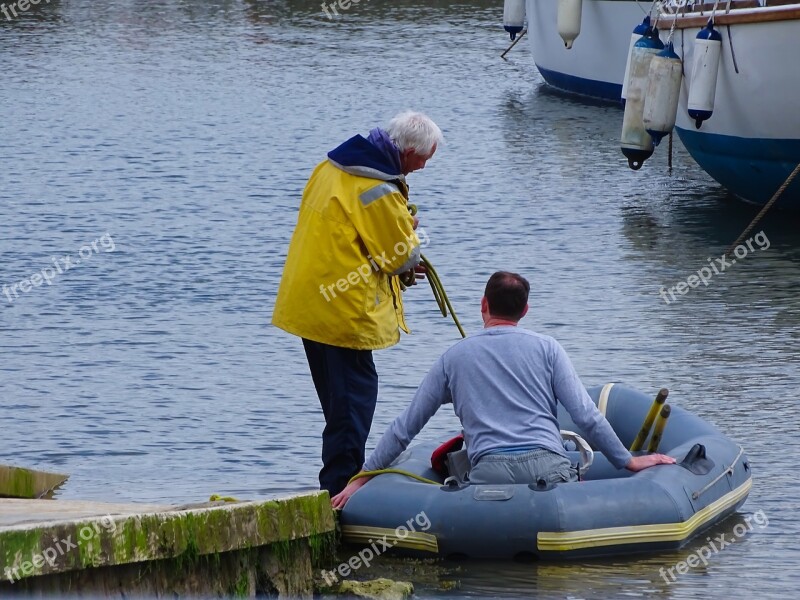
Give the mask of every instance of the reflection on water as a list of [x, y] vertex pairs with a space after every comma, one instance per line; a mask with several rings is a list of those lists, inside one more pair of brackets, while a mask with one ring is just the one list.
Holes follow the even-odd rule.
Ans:
[[[322, 420], [299, 342], [267, 325], [300, 195], [312, 167], [333, 147], [356, 132], [364, 133], [406, 106], [426, 110], [443, 128], [447, 141], [425, 170], [410, 177], [411, 193], [431, 242], [425, 253], [434, 262], [467, 331], [481, 327], [478, 303], [488, 274], [499, 268], [521, 271], [532, 280], [531, 311], [523, 324], [560, 339], [588, 386], [618, 380], [647, 391], [670, 387], [670, 400], [706, 417], [745, 446], [756, 478], [745, 512], [765, 511], [771, 523], [669, 585], [658, 574], [693, 551], [575, 564], [466, 564], [444, 567], [460, 587], [444, 592], [435, 580], [420, 579], [419, 595], [606, 597], [623, 595], [769, 597], [796, 584], [794, 458], [798, 445], [791, 432], [798, 376], [799, 244], [795, 218], [777, 213], [761, 225], [772, 244], [667, 306], [658, 294], [718, 257], [757, 211], [732, 200], [694, 165], [678, 142], [670, 175], [663, 144], [640, 172], [629, 171], [617, 145], [622, 112], [617, 107], [580, 102], [546, 90], [531, 65], [525, 42], [501, 61], [505, 45], [499, 2], [362, 2], [331, 22], [314, 1], [77, 1], [45, 4], [11, 23], [0, 18], [0, 162], [0, 286], [21, 281], [108, 232], [117, 244], [114, 253], [102, 254], [10, 303], [0, 295], [0, 398], [4, 417], [0, 460], [72, 473], [60, 498], [192, 502], [216, 492], [251, 498], [315, 486]], [[459, 337], [452, 323], [440, 316], [426, 286], [408, 290], [408, 320], [414, 332], [395, 347], [375, 354], [382, 387], [370, 445], [406, 403], [430, 363]], [[443, 409], [422, 433], [427, 437], [450, 436], [459, 423]]]

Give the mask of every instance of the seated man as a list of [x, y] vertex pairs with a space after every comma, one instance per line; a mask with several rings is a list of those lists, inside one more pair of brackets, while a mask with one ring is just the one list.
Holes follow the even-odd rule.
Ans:
[[[489, 279], [480, 305], [485, 329], [458, 342], [444, 353], [428, 372], [409, 406], [389, 427], [363, 466], [366, 471], [386, 468], [396, 459], [442, 404], [451, 402], [462, 424], [471, 470], [468, 479], [474, 484], [533, 483], [543, 479], [550, 484], [575, 480], [577, 476], [565, 454], [557, 419], [557, 401], [561, 402], [589, 442], [603, 453], [615, 467], [638, 471], [654, 465], [676, 463], [674, 458], [661, 454], [652, 454], [633, 457], [620, 441], [610, 425], [591, 400], [565, 351], [553, 338], [516, 327], [518, 322], [528, 311], [529, 282], [516, 273], [496, 272]], [[351, 495], [368, 481], [367, 476], [355, 480], [331, 500], [334, 508], [342, 508]]]

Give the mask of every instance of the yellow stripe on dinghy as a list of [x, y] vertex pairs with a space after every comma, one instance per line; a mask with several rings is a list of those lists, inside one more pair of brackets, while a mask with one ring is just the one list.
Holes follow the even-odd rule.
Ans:
[[642, 525], [563, 532], [539, 532], [537, 538], [537, 546], [539, 550], [557, 552], [604, 546], [684, 540], [701, 526], [736, 504], [748, 495], [753, 482], [749, 478], [745, 483], [720, 498], [699, 511], [686, 521], [677, 523]]
[[350, 525], [343, 525], [342, 530], [342, 537], [345, 542], [356, 544], [370, 544], [374, 542], [380, 543], [385, 538], [385, 543], [392, 547], [397, 547], [433, 553], [438, 555], [438, 541], [435, 535], [420, 532], [413, 532], [409, 531], [407, 535], [402, 537], [397, 535], [397, 530], [392, 528], [386, 528]]

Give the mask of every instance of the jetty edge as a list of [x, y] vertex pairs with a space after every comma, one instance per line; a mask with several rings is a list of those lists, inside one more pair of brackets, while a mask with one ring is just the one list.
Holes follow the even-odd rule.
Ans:
[[160, 596], [164, 594], [242, 596], [269, 594], [281, 597], [310, 597], [313, 593], [314, 568], [332, 562], [336, 548], [336, 523], [327, 492], [316, 491], [271, 499], [240, 502], [214, 502], [177, 506], [153, 504], [113, 504], [68, 500], [0, 499], [0, 597], [13, 593], [95, 593], [110, 597], [135, 594]]
[[6, 497], [15, 498], [26, 498], [31, 499], [43, 497], [53, 491], [65, 482], [69, 476], [62, 474], [41, 471], [8, 465], [0, 464], [0, 498]]

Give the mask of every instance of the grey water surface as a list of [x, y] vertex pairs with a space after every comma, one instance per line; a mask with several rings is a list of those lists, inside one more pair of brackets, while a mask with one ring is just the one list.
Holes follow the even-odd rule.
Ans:
[[[554, 336], [565, 346], [587, 386], [616, 381], [653, 393], [668, 386], [671, 401], [708, 419], [744, 446], [753, 466], [754, 486], [742, 513], [713, 531], [728, 536], [745, 517], [761, 510], [768, 520], [671, 583], [658, 573], [706, 545], [705, 536], [681, 552], [581, 563], [499, 564], [472, 562], [452, 566], [457, 588], [445, 592], [435, 577], [417, 577], [418, 596], [743, 598], [791, 596], [800, 582], [797, 485], [800, 312], [800, 236], [797, 215], [775, 214], [760, 226], [768, 243], [667, 305], [658, 290], [677, 285], [721, 255], [757, 211], [731, 198], [696, 166], [676, 139], [673, 172], [668, 173], [666, 143], [639, 173], [629, 170], [618, 148], [620, 108], [567, 98], [545, 88], [523, 40], [504, 61], [501, 1], [438, 2], [363, 0], [330, 20], [316, 1], [52, 0], [10, 21], [0, 16], [0, 286], [0, 461], [71, 474], [57, 498], [160, 502], [200, 501], [217, 492], [249, 499], [315, 488], [323, 421], [299, 341], [268, 324], [303, 185], [314, 166], [345, 138], [383, 123], [404, 107], [426, 111], [441, 125], [447, 140], [424, 170], [410, 176], [411, 192], [429, 242], [424, 252], [436, 266], [467, 332], [480, 328], [479, 302], [485, 281], [495, 269], [516, 270], [532, 281], [531, 310], [522, 325]], [[409, 400], [427, 367], [459, 337], [453, 323], [439, 315], [427, 284], [406, 293], [407, 318], [414, 334], [375, 356], [382, 384], [369, 447]], [[426, 438], [449, 438], [459, 422], [443, 409], [420, 435]]]

